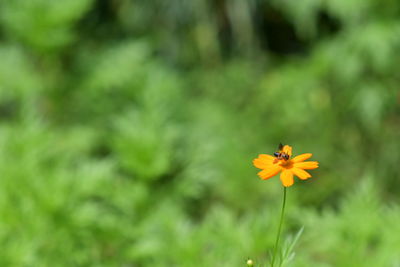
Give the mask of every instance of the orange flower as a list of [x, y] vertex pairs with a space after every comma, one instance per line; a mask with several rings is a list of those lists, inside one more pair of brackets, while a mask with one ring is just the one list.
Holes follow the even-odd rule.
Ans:
[[274, 156], [269, 155], [265, 154], [261, 154], [255, 159], [253, 161], [254, 166], [262, 170], [258, 174], [261, 179], [265, 180], [270, 178], [276, 175], [281, 172], [280, 177], [283, 186], [287, 187], [292, 186], [294, 182], [293, 175], [295, 175], [304, 181], [312, 176], [305, 170], [318, 168], [318, 161], [304, 161], [308, 159], [313, 155], [311, 153], [307, 153], [299, 155], [291, 159], [292, 153], [292, 147], [288, 145], [282, 146], [281, 144], [279, 152], [274, 153]]

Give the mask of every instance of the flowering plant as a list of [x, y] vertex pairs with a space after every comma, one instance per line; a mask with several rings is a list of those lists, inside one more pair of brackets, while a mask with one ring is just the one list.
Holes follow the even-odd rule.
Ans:
[[280, 179], [284, 187], [283, 197], [283, 201], [279, 225], [271, 263], [271, 267], [273, 267], [275, 262], [277, 250], [278, 248], [281, 230], [283, 222], [286, 199], [286, 189], [294, 184], [294, 175], [303, 180], [310, 178], [311, 176], [306, 170], [318, 168], [318, 161], [304, 161], [311, 157], [312, 153], [304, 153], [292, 158], [292, 147], [288, 145], [284, 145], [280, 144], [277, 153], [276, 151], [273, 155], [261, 154], [255, 159], [253, 161], [254, 166], [262, 170], [258, 174], [259, 177], [264, 180], [271, 178], [281, 172]]

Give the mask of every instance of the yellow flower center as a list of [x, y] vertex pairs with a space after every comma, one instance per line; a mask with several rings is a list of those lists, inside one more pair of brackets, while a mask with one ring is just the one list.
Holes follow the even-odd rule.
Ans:
[[293, 167], [293, 163], [290, 159], [288, 160], [282, 159], [281, 161], [280, 159], [279, 165], [287, 169], [289, 169]]

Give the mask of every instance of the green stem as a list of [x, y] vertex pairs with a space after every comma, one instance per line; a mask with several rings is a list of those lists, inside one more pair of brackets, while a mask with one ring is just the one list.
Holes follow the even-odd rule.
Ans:
[[274, 266], [274, 264], [276, 257], [277, 252], [279, 243], [281, 230], [283, 222], [285, 206], [286, 202], [286, 187], [284, 187], [283, 201], [281, 213], [279, 225], [278, 231], [275, 244], [273, 256], [271, 266], [272, 267]]

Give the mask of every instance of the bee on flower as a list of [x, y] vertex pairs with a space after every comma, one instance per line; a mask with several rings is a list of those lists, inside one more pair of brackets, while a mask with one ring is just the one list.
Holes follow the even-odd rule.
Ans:
[[261, 170], [258, 174], [259, 177], [264, 180], [271, 178], [281, 172], [280, 179], [284, 187], [288, 187], [294, 184], [294, 175], [303, 180], [310, 178], [311, 176], [306, 170], [314, 169], [318, 168], [318, 161], [304, 161], [310, 158], [313, 155], [310, 153], [301, 154], [292, 158], [292, 147], [288, 145], [284, 145], [280, 144], [277, 152], [274, 153], [274, 155], [260, 154], [257, 158], [253, 160], [253, 165]]

